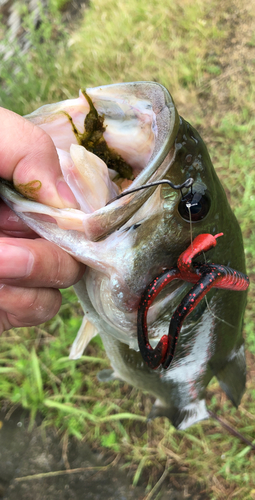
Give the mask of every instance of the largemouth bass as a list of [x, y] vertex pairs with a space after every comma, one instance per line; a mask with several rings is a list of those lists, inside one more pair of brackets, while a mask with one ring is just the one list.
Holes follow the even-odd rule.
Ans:
[[[44, 129], [52, 138], [57, 148], [64, 178], [78, 202], [74, 209], [50, 207], [37, 202], [35, 193], [29, 192], [29, 187], [19, 186], [20, 193], [7, 183], [0, 183], [0, 194], [7, 204], [39, 235], [53, 242], [87, 265], [87, 270], [75, 289], [85, 314], [82, 326], [71, 350], [71, 358], [79, 357], [92, 337], [99, 333], [113, 369], [101, 373], [100, 380], [121, 379], [152, 394], [156, 400], [149, 417], [167, 416], [177, 428], [182, 429], [208, 416], [205, 401], [206, 386], [215, 375], [222, 388], [236, 407], [239, 403], [245, 388], [246, 370], [242, 328], [247, 293], [213, 288], [189, 315], [181, 328], [174, 357], [168, 369], [160, 367], [153, 371], [144, 361], [139, 350], [137, 336], [137, 313], [143, 292], [153, 280], [165, 270], [175, 267], [179, 257], [198, 235], [224, 233], [215, 247], [199, 258], [206, 262], [213, 262], [246, 273], [241, 231], [211, 162], [207, 149], [198, 132], [179, 115], [168, 91], [156, 82], [137, 82], [98, 87], [80, 92], [80, 98], [44, 106], [25, 118]], [[169, 323], [178, 305], [191, 288], [191, 284], [176, 279], [166, 285], [148, 310], [147, 319], [150, 343], [154, 347], [168, 330]], [[130, 190], [164, 179], [180, 185], [190, 178], [194, 179], [192, 187], [175, 190], [166, 185], [154, 186], [127, 194]], [[189, 199], [196, 197], [195, 209], [188, 209]], [[123, 189], [126, 196], [115, 199]], [[40, 182], [40, 171], [35, 182]]]

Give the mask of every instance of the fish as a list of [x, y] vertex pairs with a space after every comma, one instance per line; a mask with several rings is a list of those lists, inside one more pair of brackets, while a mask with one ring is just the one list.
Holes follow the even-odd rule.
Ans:
[[[7, 204], [30, 227], [42, 237], [56, 244], [87, 266], [84, 276], [74, 287], [84, 312], [84, 320], [70, 351], [70, 359], [79, 358], [92, 338], [99, 333], [112, 367], [99, 373], [99, 381], [121, 380], [153, 395], [155, 401], [148, 418], [167, 417], [175, 427], [182, 430], [209, 417], [205, 399], [208, 384], [214, 376], [231, 402], [237, 407], [245, 390], [246, 368], [244, 342], [242, 331], [247, 291], [212, 288], [185, 319], [181, 327], [173, 358], [166, 370], [161, 364], [155, 370], [147, 364], [139, 348], [137, 318], [142, 297], [153, 280], [168, 270], [176, 267], [179, 258], [199, 236], [206, 234], [217, 236], [222, 233], [216, 244], [199, 257], [200, 266], [212, 265], [228, 266], [245, 274], [245, 261], [241, 230], [211, 161], [207, 148], [198, 132], [179, 115], [171, 95], [164, 86], [156, 82], [131, 82], [95, 87], [80, 91], [79, 98], [43, 106], [25, 118], [45, 130], [52, 138], [57, 149], [63, 176], [73, 193], [77, 203], [73, 209], [48, 206], [36, 201], [36, 194], [27, 188], [0, 181], [0, 195]], [[193, 285], [185, 280], [177, 279], [166, 284], [146, 312], [149, 341], [153, 349], [167, 333], [171, 319]], [[180, 189], [172, 189], [166, 182], [184, 186]]]

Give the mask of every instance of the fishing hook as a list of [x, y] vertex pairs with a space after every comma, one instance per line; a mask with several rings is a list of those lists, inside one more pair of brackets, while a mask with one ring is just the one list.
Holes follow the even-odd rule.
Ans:
[[127, 195], [131, 194], [140, 190], [164, 184], [167, 185], [176, 190], [180, 190], [182, 195], [182, 189], [192, 187], [194, 180], [193, 178], [189, 178], [181, 184], [177, 185], [173, 184], [170, 180], [162, 179], [164, 180], [157, 181], [147, 184], [143, 185], [139, 187], [135, 188], [125, 191], [109, 201], [109, 202], [105, 204], [107, 205]]

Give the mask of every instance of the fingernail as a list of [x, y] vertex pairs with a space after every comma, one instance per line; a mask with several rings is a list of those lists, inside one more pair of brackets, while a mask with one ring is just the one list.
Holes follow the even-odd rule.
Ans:
[[33, 265], [34, 261], [34, 257], [32, 253], [26, 248], [21, 247], [0, 242], [0, 279], [11, 278], [24, 278], [30, 275]]
[[68, 208], [79, 208], [79, 205], [76, 200], [71, 190], [67, 184], [63, 179], [64, 178], [57, 179], [56, 186], [58, 194], [63, 201], [64, 202], [64, 206]]

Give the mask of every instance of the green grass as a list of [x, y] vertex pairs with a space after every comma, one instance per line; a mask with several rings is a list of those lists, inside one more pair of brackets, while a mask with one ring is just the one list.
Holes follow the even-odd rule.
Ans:
[[[165, 85], [172, 93], [180, 113], [198, 128], [208, 146], [216, 169], [226, 190], [232, 207], [242, 227], [249, 275], [254, 278], [255, 236], [255, 192], [254, 155], [255, 135], [253, 66], [255, 58], [254, 29], [252, 5], [236, 0], [193, 0], [140, 1], [92, 0], [90, 7], [73, 32], [62, 26], [61, 17], [58, 11], [63, 2], [51, 2], [51, 13], [45, 12], [39, 31], [34, 32], [28, 15], [24, 18], [25, 25], [31, 29], [31, 48], [28, 54], [21, 56], [18, 47], [12, 59], [1, 63], [0, 104], [21, 114], [27, 113], [45, 103], [77, 96], [79, 88], [123, 81], [156, 80]], [[176, 431], [165, 418], [147, 424], [144, 417], [151, 410], [152, 398], [123, 383], [99, 384], [96, 373], [109, 365], [104, 353], [100, 339], [95, 338], [90, 344], [84, 357], [75, 362], [68, 360], [69, 348], [81, 323], [81, 310], [72, 291], [63, 291], [63, 303], [59, 313], [53, 320], [39, 327], [10, 330], [0, 338], [0, 396], [3, 409], [20, 404], [31, 412], [31, 427], [38, 410], [45, 416], [44, 425], [55, 425], [61, 435], [72, 435], [80, 439], [84, 438], [94, 446], [110, 450], [112, 454], [119, 453], [123, 459], [123, 467], [132, 471], [134, 484], [147, 480], [147, 494], [151, 491], [164, 471], [168, 471], [167, 480], [188, 484], [191, 490], [198, 484], [214, 499], [230, 498], [255, 499], [254, 480], [254, 452], [235, 437], [229, 435], [218, 423], [211, 420], [196, 425], [184, 432]], [[249, 371], [246, 393], [238, 410], [234, 409], [214, 381], [208, 388], [208, 406], [250, 440], [255, 442], [254, 325], [254, 279], [251, 285], [245, 323], [245, 330]]]

